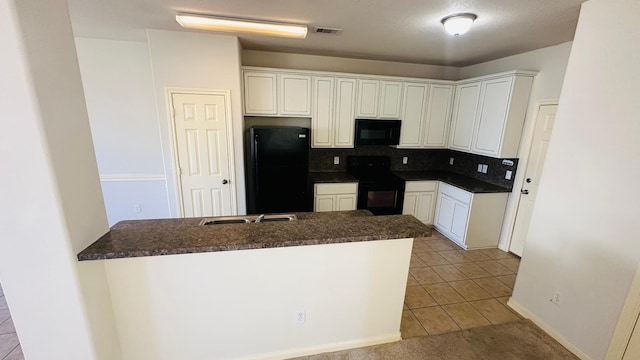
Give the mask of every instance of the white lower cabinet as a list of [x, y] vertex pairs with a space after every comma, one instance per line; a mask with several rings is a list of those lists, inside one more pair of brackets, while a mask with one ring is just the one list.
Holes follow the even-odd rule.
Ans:
[[335, 211], [341, 211], [356, 210], [357, 206], [357, 183], [323, 183], [314, 185], [314, 212]]
[[405, 191], [403, 207], [403, 214], [412, 215], [421, 221], [426, 224], [433, 224], [435, 210], [438, 181], [407, 181], [405, 187]]
[[436, 206], [434, 227], [444, 235], [465, 249], [484, 248], [490, 248], [497, 247], [504, 217], [508, 193], [472, 193], [448, 184], [440, 182], [438, 189], [437, 206]]

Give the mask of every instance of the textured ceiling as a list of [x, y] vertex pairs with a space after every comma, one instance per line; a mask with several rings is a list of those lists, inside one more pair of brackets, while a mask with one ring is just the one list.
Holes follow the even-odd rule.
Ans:
[[[68, 0], [74, 32], [80, 37], [126, 40], [146, 40], [146, 28], [182, 31], [194, 31], [182, 29], [175, 21], [175, 12], [182, 11], [307, 24], [311, 27], [320, 26], [341, 28], [345, 31], [338, 36], [309, 33], [305, 40], [240, 35], [243, 49], [262, 50], [440, 65], [466, 66], [573, 40], [581, 3], [586, 0], [183, 0]], [[469, 33], [459, 37], [452, 37], [443, 31], [440, 19], [447, 15], [458, 12], [471, 12], [477, 14], [478, 18]]]

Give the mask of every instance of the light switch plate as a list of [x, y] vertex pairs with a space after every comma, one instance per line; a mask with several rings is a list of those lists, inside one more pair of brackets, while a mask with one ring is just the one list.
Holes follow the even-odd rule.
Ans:
[[405, 164], [405, 166], [408, 162], [408, 156], [407, 158], [406, 156], [402, 158], [402, 164]]
[[449, 165], [454, 165], [454, 158], [452, 157], [450, 157], [449, 161]]
[[488, 165], [487, 164], [483, 164], [482, 167], [482, 173], [485, 173], [486, 174], [488, 169]]
[[338, 156], [334, 156], [334, 157], [333, 161], [334, 165], [339, 165], [340, 161], [340, 157]]
[[477, 171], [478, 172], [482, 172], [483, 166], [482, 164], [478, 164]]

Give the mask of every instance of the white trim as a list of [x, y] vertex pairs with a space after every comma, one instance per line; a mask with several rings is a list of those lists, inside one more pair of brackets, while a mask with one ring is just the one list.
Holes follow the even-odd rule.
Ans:
[[[518, 169], [516, 174], [516, 178], [513, 185], [513, 189], [510, 195], [515, 196], [515, 203], [513, 209], [509, 212], [505, 213], [505, 218], [503, 222], [503, 229], [509, 228], [507, 236], [508, 241], [504, 244], [504, 248], [499, 246], [500, 249], [508, 253], [513, 239], [513, 232], [520, 203], [520, 190], [522, 189], [525, 178], [525, 173], [530, 159], [532, 143], [535, 131], [537, 120], [541, 107], [546, 106], [559, 105], [559, 99], [548, 99], [546, 100], [538, 100], [535, 106], [530, 127], [529, 136], [528, 140], [529, 144], [527, 148], [518, 154], [519, 160]], [[527, 132], [523, 129], [523, 135]], [[521, 144], [524, 139], [521, 137]]]
[[582, 351], [567, 339], [559, 333], [552, 327], [547, 324], [538, 317], [533, 314], [512, 298], [507, 301], [507, 305], [523, 317], [530, 320], [563, 346], [579, 358], [583, 360], [594, 360]]
[[619, 360], [623, 359], [625, 353], [640, 314], [640, 266], [637, 267], [635, 275], [633, 279], [626, 299], [620, 314], [619, 319], [610, 342], [608, 350], [605, 357], [606, 360]]
[[324, 353], [364, 347], [400, 341], [401, 337], [399, 332], [396, 334], [386, 336], [354, 340], [312, 347], [302, 348], [256, 355], [245, 357], [237, 358], [234, 360], [274, 360], [294, 358]]
[[100, 174], [100, 182], [126, 182], [149, 181], [165, 181], [165, 174]]
[[236, 168], [233, 131], [233, 115], [231, 107], [231, 90], [225, 90], [170, 87], [165, 87], [165, 91], [169, 128], [170, 141], [172, 156], [172, 162], [176, 187], [176, 196], [178, 211], [179, 209], [178, 217], [184, 217], [184, 205], [182, 197], [182, 186], [179, 171], [179, 167], [177, 141], [175, 131], [175, 124], [172, 95], [177, 94], [191, 94], [214, 95], [221, 95], [225, 97], [225, 109], [227, 120], [227, 142], [229, 179], [231, 202], [231, 215], [237, 215], [238, 211], [237, 200], [237, 191], [235, 174]]

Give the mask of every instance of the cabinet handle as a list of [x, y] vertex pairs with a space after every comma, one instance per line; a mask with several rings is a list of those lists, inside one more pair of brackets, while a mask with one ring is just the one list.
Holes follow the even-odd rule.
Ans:
[[227, 184], [228, 182], [228, 180], [227, 179], [223, 179], [222, 182], [222, 184]]
[[523, 189], [522, 191], [521, 189], [521, 194], [526, 195], [528, 195], [529, 194], [529, 190]]
[[532, 181], [532, 179], [531, 178], [527, 178], [525, 181], [528, 183], [531, 183]]

